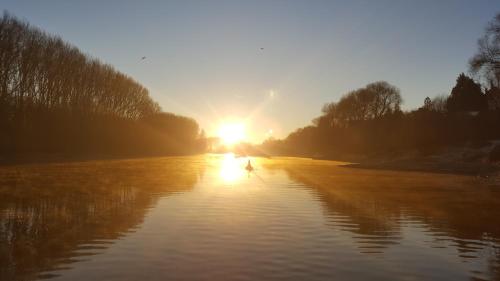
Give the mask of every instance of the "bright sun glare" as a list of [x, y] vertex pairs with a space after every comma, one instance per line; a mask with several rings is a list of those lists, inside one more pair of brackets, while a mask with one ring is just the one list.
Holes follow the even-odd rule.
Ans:
[[232, 153], [225, 153], [220, 166], [220, 176], [222, 180], [226, 183], [234, 183], [239, 179], [244, 176], [244, 169], [242, 168], [246, 160], [242, 158], [238, 158]]
[[245, 127], [246, 126], [242, 123], [226, 123], [219, 126], [218, 135], [224, 144], [229, 145], [233, 145], [244, 140], [246, 136]]

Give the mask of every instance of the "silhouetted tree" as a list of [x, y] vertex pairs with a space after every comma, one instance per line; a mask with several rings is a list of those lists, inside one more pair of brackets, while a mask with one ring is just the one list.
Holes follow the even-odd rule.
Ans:
[[486, 98], [481, 89], [481, 86], [469, 77], [462, 73], [457, 79], [456, 84], [452, 90], [450, 96], [447, 101], [447, 108], [450, 112], [471, 111], [479, 111], [487, 109], [487, 103]]
[[433, 111], [440, 112], [446, 112], [447, 110], [447, 103], [448, 97], [445, 95], [438, 95], [433, 98], [431, 102], [431, 107]]
[[424, 101], [424, 106], [422, 107], [426, 110], [432, 110], [432, 102], [430, 98], [428, 97], [426, 97]]
[[[161, 108], [150, 96], [147, 89], [130, 77], [99, 61], [84, 54], [75, 47], [68, 44], [58, 37], [49, 35], [4, 12], [0, 20], [0, 158], [7, 154], [28, 153], [69, 153], [141, 154], [176, 153], [187, 152], [194, 149], [198, 136], [198, 125], [193, 119], [160, 112]], [[151, 123], [155, 118], [161, 121]]]
[[380, 81], [378, 82], [370, 83], [365, 87], [350, 92], [342, 97], [338, 103], [332, 103], [326, 104], [323, 108], [324, 120], [331, 125], [337, 124], [345, 126], [352, 122], [379, 118], [387, 114], [389, 114], [398, 110], [402, 101], [399, 89], [384, 81]]
[[387, 114], [390, 114], [394, 112], [399, 110], [402, 102], [402, 98], [400, 94], [400, 90], [396, 87], [384, 81], [380, 81], [371, 83], [366, 86], [366, 90], [375, 97], [374, 102], [370, 105], [371, 113], [373, 118], [379, 118]]
[[[327, 157], [352, 160], [351, 156], [372, 155], [388, 155], [405, 151], [418, 151], [422, 153], [431, 153], [440, 147], [468, 142], [483, 141], [500, 137], [500, 130], [497, 129], [500, 122], [500, 115], [492, 111], [484, 111], [477, 115], [463, 114], [451, 114], [446, 110], [449, 104], [454, 111], [466, 111], [484, 109], [486, 97], [481, 91], [480, 86], [471, 79], [461, 74], [452, 92], [452, 96], [448, 97], [443, 95], [432, 98], [426, 97], [423, 108], [403, 113], [399, 108], [401, 100], [398, 90], [388, 90], [390, 96], [388, 110], [383, 110], [384, 102], [377, 102], [377, 94], [384, 91], [374, 91], [371, 86], [353, 91], [342, 97], [339, 102], [327, 103], [322, 110], [322, 115], [313, 120], [313, 125], [298, 129], [282, 140], [268, 140], [259, 147], [268, 154], [294, 155], [320, 157]], [[497, 97], [497, 90], [490, 90], [489, 95]]]
[[442, 112], [446, 112], [447, 110], [447, 101], [448, 97], [443, 95], [439, 95], [431, 99], [430, 97], [426, 97], [424, 100], [424, 104], [420, 109], [426, 110], [427, 111]]
[[494, 87], [491, 88], [486, 90], [485, 93], [488, 103], [488, 109], [491, 110], [500, 110], [500, 88]]
[[80, 115], [101, 114], [133, 119], [137, 120], [142, 117], [160, 111], [159, 107], [150, 97], [147, 90], [131, 78], [117, 71], [112, 67], [82, 54], [78, 49], [63, 42], [60, 38], [48, 35], [11, 16], [6, 11], [0, 21], [0, 35], [2, 39], [0, 47], [0, 108], [10, 107], [11, 113], [9, 117], [26, 119], [28, 114], [34, 110], [57, 110]]
[[191, 142], [196, 141], [200, 135], [200, 129], [198, 124], [194, 119], [169, 113], [157, 113], [153, 115], [147, 116], [143, 121], [151, 126], [157, 130], [164, 132], [169, 135], [176, 138], [181, 144], [187, 145]]
[[[352, 91], [341, 97], [339, 101], [325, 104], [322, 109], [322, 114], [313, 120], [313, 125], [298, 129], [282, 140], [266, 140], [260, 148], [268, 154], [284, 154], [329, 157], [341, 159], [350, 155], [389, 154], [400, 151], [415, 150], [427, 153], [439, 147], [467, 142], [481, 143], [487, 140], [500, 138], [500, 113], [500, 12], [487, 27], [485, 35], [478, 42], [479, 49], [476, 55], [469, 61], [470, 69], [481, 81], [486, 82], [487, 88], [483, 94], [481, 85], [463, 73], [459, 75], [450, 96], [442, 95], [432, 98], [425, 98], [423, 108], [407, 112], [400, 111], [401, 96], [397, 88], [385, 82], [377, 82], [369, 84], [365, 87]], [[479, 114], [459, 114], [476, 110]]]
[[469, 61], [469, 65], [471, 72], [481, 77], [483, 81], [485, 81], [489, 87], [500, 87], [500, 14], [499, 12], [486, 28], [485, 33], [478, 41], [478, 51]]

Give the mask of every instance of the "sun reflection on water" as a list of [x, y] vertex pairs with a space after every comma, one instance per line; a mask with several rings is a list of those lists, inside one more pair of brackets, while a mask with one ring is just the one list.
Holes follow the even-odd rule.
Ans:
[[246, 170], [244, 169], [244, 165], [248, 159], [245, 157], [237, 157], [232, 153], [225, 153], [220, 166], [220, 171], [219, 175], [222, 181], [226, 183], [234, 183], [241, 179], [246, 174]]

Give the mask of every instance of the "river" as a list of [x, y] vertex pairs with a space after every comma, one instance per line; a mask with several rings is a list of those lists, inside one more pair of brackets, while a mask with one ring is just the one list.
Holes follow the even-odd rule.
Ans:
[[254, 170], [249, 172], [244, 169], [248, 159], [227, 155], [208, 154], [199, 156], [153, 158], [56, 164], [23, 165], [0, 168], [0, 280], [350, 280], [500, 280], [500, 188], [475, 177], [459, 175], [358, 169], [344, 167], [338, 162], [293, 158], [251, 158]]

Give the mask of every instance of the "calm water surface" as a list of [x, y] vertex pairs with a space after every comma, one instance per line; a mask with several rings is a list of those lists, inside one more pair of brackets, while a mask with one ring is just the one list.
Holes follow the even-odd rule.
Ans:
[[207, 155], [192, 157], [181, 157], [6, 167], [0, 168], [0, 280], [7, 280], [354, 280], [500, 280], [500, 188], [472, 177], [428, 173], [363, 170], [341, 167], [335, 162], [288, 158], [270, 159], [252, 159], [256, 170], [248, 174], [244, 169], [246, 159], [223, 155]]

